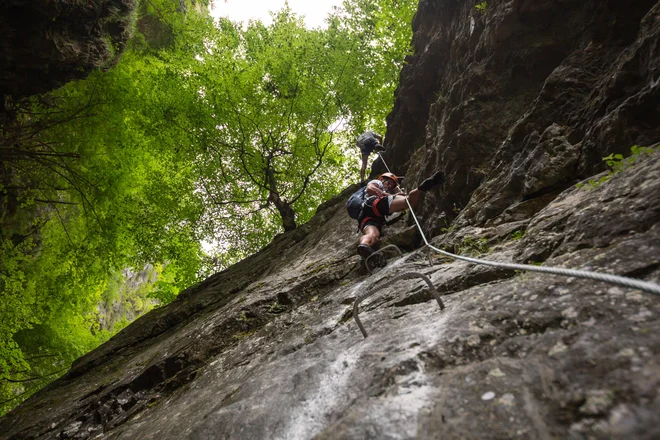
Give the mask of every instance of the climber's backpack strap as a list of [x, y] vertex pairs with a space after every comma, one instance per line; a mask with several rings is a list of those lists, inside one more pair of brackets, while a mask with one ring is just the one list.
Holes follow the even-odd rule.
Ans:
[[351, 196], [348, 200], [346, 204], [346, 208], [348, 213], [350, 217], [357, 220], [359, 217], [365, 200], [366, 192], [366, 186], [361, 188], [353, 194]]

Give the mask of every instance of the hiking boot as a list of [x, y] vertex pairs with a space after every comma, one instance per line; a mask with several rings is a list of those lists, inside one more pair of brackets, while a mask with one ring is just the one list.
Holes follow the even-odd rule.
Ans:
[[[364, 261], [371, 255], [375, 252], [372, 248], [365, 244], [360, 244], [357, 249], [357, 253], [361, 256]], [[380, 254], [378, 254], [373, 257], [369, 259], [369, 264], [378, 267], [384, 267], [387, 263], [385, 258]]]
[[357, 249], [357, 252], [362, 258], [364, 260], [372, 254], [375, 252], [372, 248], [365, 244], [360, 244]]
[[437, 171], [430, 177], [426, 179], [420, 184], [418, 188], [422, 191], [427, 191], [431, 189], [444, 183], [445, 181], [445, 174], [441, 171]]

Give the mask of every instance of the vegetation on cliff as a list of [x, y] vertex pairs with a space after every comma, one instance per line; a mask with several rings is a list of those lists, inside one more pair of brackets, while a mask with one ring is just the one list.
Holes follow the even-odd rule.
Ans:
[[[0, 317], [0, 414], [6, 411], [67, 370], [73, 360], [105, 340], [134, 317], [159, 303], [171, 302], [181, 289], [261, 248], [276, 234], [308, 221], [318, 205], [357, 175], [353, 137], [366, 127], [384, 129], [384, 118], [391, 108], [397, 77], [409, 44], [415, 2], [349, 0], [329, 18], [327, 29], [306, 29], [299, 17], [286, 8], [275, 14], [271, 26], [254, 21], [244, 26], [224, 20], [214, 24], [207, 15], [182, 11], [178, 0], [152, 0], [140, 4], [135, 33], [120, 61], [110, 70], [93, 72], [87, 79], [71, 83], [50, 93], [14, 103], [3, 121], [0, 174]], [[142, 283], [132, 283], [125, 269], [146, 267]], [[202, 250], [202, 242], [214, 243], [216, 250], [210, 254]]]

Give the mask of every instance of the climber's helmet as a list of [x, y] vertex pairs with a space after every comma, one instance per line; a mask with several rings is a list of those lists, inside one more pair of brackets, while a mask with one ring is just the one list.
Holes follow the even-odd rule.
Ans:
[[392, 173], [387, 172], [382, 174], [378, 177], [378, 181], [379, 180], [383, 183], [387, 190], [391, 190], [395, 189], [398, 185], [398, 180], [397, 176]]

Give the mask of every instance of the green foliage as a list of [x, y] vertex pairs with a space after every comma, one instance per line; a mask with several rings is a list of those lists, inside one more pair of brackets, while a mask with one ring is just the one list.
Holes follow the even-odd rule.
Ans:
[[405, 0], [394, 3], [389, 0], [349, 0], [344, 2], [343, 9], [339, 9], [328, 20], [328, 33], [333, 39], [333, 50], [353, 56], [349, 66], [351, 74], [344, 77], [345, 85], [354, 91], [343, 98], [350, 111], [350, 131], [352, 140], [367, 128], [371, 128], [380, 133], [385, 133], [384, 121], [393, 106], [394, 91], [398, 82], [398, 76], [405, 61], [405, 56], [411, 53], [410, 44], [412, 36], [411, 22], [417, 7], [417, 1]]
[[474, 7], [478, 12], [482, 14], [486, 12], [488, 8], [488, 2], [486, 1], [482, 1], [474, 6]]
[[134, 271], [130, 269], [125, 269], [120, 273], [113, 274], [104, 291], [97, 307], [96, 320], [99, 325], [99, 330], [107, 330], [114, 333], [122, 328], [139, 316], [149, 311], [163, 301], [156, 292], [158, 292], [159, 284], [163, 279], [163, 266], [159, 264], [154, 266], [148, 264], [140, 271]]
[[621, 154], [614, 154], [614, 153], [602, 158], [609, 168], [609, 172], [597, 179], [590, 179], [585, 183], [580, 183], [575, 186], [579, 189], [585, 188], [590, 190], [598, 187], [612, 178], [616, 174], [634, 165], [636, 161], [642, 158], [647, 157], [660, 151], [660, 146], [642, 147], [635, 145], [631, 147], [631, 156], [625, 157]]
[[336, 97], [340, 92], [334, 84], [339, 83], [345, 71], [326, 53], [324, 34], [304, 29], [301, 21], [286, 9], [274, 16], [274, 24], [268, 28], [254, 21], [244, 30], [225, 20], [219, 29], [210, 29], [206, 36], [207, 44], [214, 49], [205, 55], [203, 60], [191, 59], [178, 70], [179, 82], [195, 94], [196, 117], [205, 129], [198, 132], [190, 150], [210, 215], [232, 225], [223, 229], [233, 231], [240, 230], [236, 222], [243, 223], [247, 215], [256, 224], [236, 241], [231, 235], [223, 237], [237, 248], [247, 251], [263, 245], [282, 227], [291, 229], [311, 216], [315, 207], [337, 191], [343, 181], [331, 178], [345, 160], [334, 138], [335, 131], [327, 128], [343, 115]]
[[515, 231], [510, 234], [510, 238], [513, 240], [521, 240], [525, 233], [525, 231], [524, 229], [520, 229]]
[[270, 305], [268, 311], [269, 313], [278, 314], [283, 312], [286, 311], [286, 307], [280, 304], [277, 301]]
[[[175, 150], [181, 138], [173, 131], [159, 131], [152, 121], [158, 119], [158, 112], [148, 106], [153, 105], [162, 65], [129, 50], [120, 64], [110, 71], [93, 73], [87, 80], [69, 84], [45, 97], [35, 97], [18, 105], [13, 124], [6, 124], [0, 142], [5, 160], [0, 166], [0, 317], [0, 415], [64, 372], [73, 360], [103, 342], [133, 319], [158, 304], [149, 295], [167, 302], [202, 275], [199, 234], [191, 225], [202, 211], [202, 202], [194, 197], [195, 178]], [[119, 271], [127, 267], [141, 267], [147, 262], [159, 263], [164, 276], [133, 292], [127, 291]], [[149, 70], [144, 84], [135, 82], [136, 72]]]
[[[47, 96], [35, 97], [18, 105], [16, 121], [4, 126], [0, 143], [4, 159], [0, 166], [0, 369], [0, 415], [64, 372], [73, 360], [109, 338], [142, 313], [173, 300], [179, 292], [214, 270], [222, 269], [265, 246], [280, 231], [308, 221], [320, 203], [335, 194], [358, 174], [354, 138], [367, 128], [385, 131], [384, 120], [393, 103], [393, 92], [409, 46], [415, 1], [349, 0], [328, 19], [328, 30], [306, 29], [299, 18], [287, 8], [275, 14], [272, 26], [253, 21], [244, 28], [223, 19], [216, 28], [207, 16], [193, 13], [192, 3], [186, 0], [185, 17], [178, 0], [142, 1], [136, 21], [137, 32], [118, 63], [108, 71], [92, 73], [86, 80], [68, 84]], [[202, 251], [202, 241], [216, 247], [211, 256]], [[273, 305], [271, 313], [279, 313], [281, 305]], [[109, 50], [122, 50], [109, 42]]]
[[[204, 28], [205, 53], [191, 57], [189, 47], [182, 46], [166, 60], [176, 81], [189, 95], [180, 101], [192, 102], [177, 121], [191, 129], [187, 152], [199, 177], [200, 193], [206, 207], [203, 220], [206, 228], [214, 231], [215, 242], [222, 242], [222, 256], [214, 256], [215, 260], [236, 261], [268, 243], [275, 234], [305, 222], [313, 215], [317, 206], [344, 187], [355, 171], [354, 137], [376, 121], [381, 124], [391, 106], [398, 73], [411, 36], [409, 23], [414, 9], [414, 2], [405, 2], [406, 6], [393, 12], [391, 5], [353, 0], [329, 19], [327, 31], [305, 29], [299, 18], [286, 8], [273, 15], [273, 25], [265, 26], [259, 22], [251, 22], [244, 28], [222, 19], [218, 28]], [[246, 218], [250, 219], [250, 228], [244, 228]]]
[[612, 176], [612, 174], [607, 174], [603, 176], [602, 176], [598, 179], [590, 179], [585, 183], [579, 183], [575, 186], [579, 189], [587, 189], [589, 190], [597, 188], [604, 183], [609, 180]]
[[455, 225], [449, 225], [451, 226], [441, 228], [441, 232], [444, 234], [452, 233], [453, 232], [457, 229]]
[[623, 168], [623, 162], [624, 156], [621, 154], [611, 154], [606, 157], [602, 158], [606, 163], [612, 172], [615, 173], [621, 171]]
[[486, 238], [476, 239], [467, 237], [462, 240], [460, 245], [457, 250], [457, 254], [462, 255], [466, 254], [471, 255], [475, 255], [488, 253], [491, 250], [487, 244], [488, 240]]
[[611, 173], [615, 174], [635, 164], [638, 159], [647, 157], [655, 153], [660, 152], [660, 146], [646, 147], [635, 145], [631, 147], [631, 155], [626, 158], [621, 154], [611, 154], [602, 158], [610, 169]]

